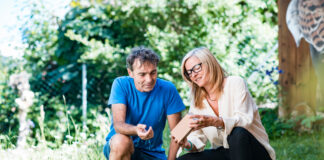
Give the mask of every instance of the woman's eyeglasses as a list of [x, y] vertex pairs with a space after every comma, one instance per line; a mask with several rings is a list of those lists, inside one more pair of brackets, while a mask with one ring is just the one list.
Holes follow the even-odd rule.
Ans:
[[198, 63], [200, 64], [196, 64], [196, 65], [192, 67], [193, 68], [185, 71], [187, 72], [184, 72], [188, 75], [187, 76], [191, 77], [192, 73], [193, 72], [197, 73], [201, 71], [202, 67], [201, 68], [202, 63]]

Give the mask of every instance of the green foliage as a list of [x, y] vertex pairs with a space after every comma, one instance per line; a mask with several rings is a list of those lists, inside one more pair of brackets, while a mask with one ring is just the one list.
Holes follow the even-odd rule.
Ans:
[[[9, 149], [5, 150], [0, 148], [0, 159], [17, 159], [32, 160], [36, 159], [67, 160], [105, 160], [104, 156], [102, 152], [102, 148], [103, 146], [100, 141], [93, 137], [86, 137], [86, 139], [84, 139], [80, 142], [81, 141], [74, 140], [69, 144], [66, 143], [54, 149], [52, 148], [41, 146], [34, 146], [30, 148], [25, 149], [21, 149], [11, 150]], [[78, 139], [77, 136], [75, 137], [71, 137], [74, 139]], [[1, 139], [2, 135], [0, 135], [0, 142], [2, 142]]]
[[312, 129], [314, 123], [324, 119], [324, 117], [320, 115], [314, 115], [316, 116], [305, 117], [307, 116], [302, 116], [303, 118], [302, 122], [301, 120], [301, 125], [304, 126], [309, 129]]
[[16, 103], [15, 104], [15, 99], [18, 98], [18, 93], [14, 89], [9, 86], [9, 78], [11, 74], [14, 74], [19, 72], [22, 70], [23, 62], [22, 60], [14, 59], [7, 57], [0, 56], [0, 111], [0, 135], [8, 135], [6, 136], [2, 136], [1, 139], [2, 142], [0, 144], [4, 144], [5, 146], [0, 145], [0, 147], [13, 147], [17, 139], [19, 127], [18, 123], [18, 119], [17, 115], [18, 111], [18, 107]]
[[294, 120], [288, 120], [280, 119], [278, 116], [278, 108], [274, 109], [272, 109], [260, 108], [259, 111], [263, 126], [265, 127], [267, 134], [268, 132], [269, 139], [274, 139], [279, 138], [282, 136], [289, 136], [294, 134], [295, 132], [295, 130], [296, 124]]
[[[125, 61], [127, 55], [132, 47], [142, 45], [152, 48], [161, 56], [161, 62], [158, 67], [159, 71], [159, 77], [172, 81], [178, 89], [186, 105], [188, 105], [188, 87], [182, 79], [180, 72], [181, 59], [187, 52], [196, 47], [205, 46], [212, 51], [227, 72], [231, 75], [240, 75], [246, 79], [252, 95], [259, 104], [278, 102], [278, 76], [281, 71], [277, 69], [278, 63], [276, 54], [277, 28], [277, 6], [275, 1], [259, 0], [234, 1], [204, 0], [193, 1], [183, 0], [178, 1], [172, 0], [147, 1], [133, 0], [108, 1], [97, 0], [82, 4], [79, 0], [72, 1], [68, 12], [63, 19], [52, 15], [52, 12], [38, 1], [29, 6], [31, 10], [30, 19], [21, 27], [24, 33], [23, 40], [26, 45], [24, 58], [26, 62], [23, 68], [20, 62], [0, 57], [0, 94], [0, 148], [6, 149], [15, 147], [19, 127], [17, 118], [18, 110], [14, 101], [18, 94], [8, 86], [8, 79], [11, 74], [20, 72], [22, 68], [32, 73], [31, 86], [36, 93], [35, 101], [27, 118], [35, 125], [28, 140], [31, 145], [46, 148], [37, 148], [29, 154], [34, 159], [62, 155], [71, 159], [98, 159], [103, 158], [102, 149], [104, 138], [108, 132], [110, 122], [104, 114], [113, 79], [119, 76], [127, 75]], [[277, 109], [260, 109], [260, 114], [272, 144], [277, 153], [277, 159], [318, 159], [324, 156], [320, 149], [323, 144], [323, 133], [318, 131], [309, 132], [308, 128], [313, 128], [313, 122], [320, 120], [318, 116], [285, 120], [278, 118]], [[87, 68], [88, 112], [87, 129], [82, 129], [81, 116], [81, 63], [86, 64]], [[168, 126], [163, 133], [164, 142], [163, 147], [168, 151], [170, 136]], [[41, 106], [44, 106], [45, 120], [40, 119]], [[307, 129], [299, 133], [296, 128], [301, 126]], [[63, 94], [66, 98], [66, 104], [62, 99]], [[8, 155], [0, 151], [0, 155]]]
[[274, 109], [261, 108], [259, 111], [263, 126], [264, 126], [268, 135], [271, 140], [274, 140], [283, 136], [292, 136], [298, 134], [306, 134], [306, 133], [310, 134], [314, 132], [322, 129], [320, 128], [324, 126], [319, 122], [324, 119], [323, 118], [323, 117], [318, 115], [316, 116], [309, 116], [309, 117], [302, 115], [303, 116], [292, 117], [288, 119], [279, 118], [278, 115], [278, 108]]
[[[37, 139], [32, 139], [30, 140], [32, 144], [39, 145], [37, 144], [42, 142], [40, 141], [42, 137], [43, 136], [48, 141], [48, 145], [55, 148], [61, 145], [65, 139], [64, 135], [68, 134], [68, 128], [67, 126], [72, 124], [68, 121], [67, 110], [68, 110], [61, 99], [53, 97], [49, 97], [48, 95], [42, 95], [36, 92], [35, 96], [35, 100], [34, 104], [31, 108], [32, 112], [28, 115], [31, 120], [35, 125], [35, 126], [32, 133], [32, 137], [34, 137]], [[42, 132], [41, 133], [40, 118], [39, 120], [41, 110], [40, 106], [43, 106], [45, 114], [44, 119], [44, 132], [44, 136]]]
[[24, 59], [26, 59], [27, 64], [25, 69], [32, 71], [32, 75], [36, 75], [43, 71], [44, 68], [51, 68], [53, 56], [57, 48], [58, 38], [57, 34], [58, 34], [57, 26], [59, 25], [59, 18], [51, 14], [51, 12], [49, 9], [45, 8], [42, 2], [35, 2], [27, 4], [24, 9], [30, 10], [30, 14], [28, 20], [24, 22], [21, 27], [23, 34], [22, 40], [24, 44], [26, 44]]
[[[81, 117], [82, 117], [81, 113], [78, 108], [72, 105], [70, 106], [66, 105], [63, 97], [49, 97], [49, 95], [42, 95], [37, 92], [35, 99], [35, 104], [31, 107], [31, 111], [28, 118], [34, 123], [34, 126], [31, 137], [36, 137], [29, 139], [30, 144], [37, 145], [42, 145], [42, 137], [43, 135], [46, 142], [46, 146], [55, 149], [60, 147], [65, 144], [70, 144], [75, 142], [80, 143], [85, 141], [86, 137], [95, 136], [96, 141], [103, 140], [109, 130], [108, 127], [110, 123], [109, 116], [104, 116], [97, 110], [89, 109], [87, 115], [87, 128], [82, 128]], [[40, 125], [41, 118], [41, 107], [38, 106], [43, 106], [45, 115], [43, 122], [43, 126]]]
[[[29, 22], [32, 27], [25, 27], [24, 41], [28, 44], [27, 53], [25, 57], [29, 62], [27, 67], [33, 69], [34, 79], [30, 80], [34, 91], [38, 91], [43, 94], [48, 93], [52, 96], [60, 96], [65, 95], [69, 104], [80, 106], [81, 102], [81, 66], [80, 62], [87, 63], [88, 93], [89, 102], [96, 105], [100, 104], [104, 106], [107, 100], [111, 83], [115, 77], [126, 74], [124, 56], [120, 56], [120, 53], [116, 52], [114, 58], [107, 59], [103, 53], [97, 57], [99, 59], [91, 59], [86, 62], [81, 60], [80, 56], [85, 57], [88, 45], [74, 39], [68, 36], [72, 34], [79, 35], [86, 40], [91, 39], [101, 42], [110, 37], [115, 31], [110, 31], [120, 27], [113, 25], [109, 25], [108, 19], [104, 19], [99, 14], [107, 12], [104, 7], [94, 7], [92, 8], [72, 8], [66, 16], [64, 20], [60, 20], [56, 17], [55, 23], [51, 27], [36, 24], [43, 24], [42, 19], [35, 18]], [[41, 30], [45, 33], [49, 34], [55, 38], [49, 39], [42, 39], [45, 43], [39, 43], [37, 38], [43, 36], [40, 34], [34, 35], [35, 31]], [[33, 13], [46, 13], [42, 7], [35, 7]], [[50, 52], [40, 53], [42, 50], [47, 51], [45, 46], [52, 46]], [[128, 33], [115, 33], [122, 39], [120, 35], [130, 36]], [[121, 45], [131, 42], [126, 39]], [[93, 11], [98, 11], [97, 15]], [[38, 61], [42, 61], [41, 65]], [[45, 59], [43, 54], [46, 54]]]
[[16, 135], [12, 135], [10, 131], [9, 134], [0, 134], [0, 150], [4, 149], [13, 148], [15, 147], [15, 144], [17, 137]]
[[[37, 35], [25, 34], [26, 41], [29, 45], [27, 59], [34, 64], [39, 64], [40, 52], [34, 52], [44, 50], [44, 46], [52, 46], [50, 52], [46, 53], [44, 64], [37, 67], [45, 74], [51, 71], [55, 71], [70, 64], [85, 63], [89, 66], [88, 77], [92, 84], [88, 84], [90, 89], [89, 100], [99, 96], [100, 100], [94, 100], [93, 104], [104, 104], [109, 95], [110, 86], [113, 79], [119, 76], [127, 74], [125, 68], [125, 58], [131, 47], [143, 45], [153, 48], [161, 57], [161, 62], [159, 66], [159, 76], [175, 83], [187, 105], [187, 95], [188, 89], [181, 77], [180, 70], [180, 63], [184, 54], [195, 47], [208, 46], [229, 73], [235, 75], [240, 75], [247, 78], [253, 94], [258, 103], [276, 102], [277, 89], [274, 83], [278, 78], [277, 74], [271, 75], [265, 73], [277, 66], [277, 60], [275, 54], [268, 55], [269, 50], [275, 46], [277, 29], [275, 16], [277, 11], [275, 2], [269, 1], [231, 1], [225, 3], [221, 1], [174, 1], [170, 0], [154, 1], [136, 1], [125, 0], [117, 2], [105, 3], [101, 1], [94, 1], [84, 4], [77, 1], [73, 2], [70, 10], [62, 20], [56, 20], [56, 30], [45, 25], [33, 25], [35, 28], [26, 28], [26, 33], [33, 33]], [[75, 94], [67, 94], [76, 87], [66, 87], [65, 91], [59, 91], [56, 95], [65, 94], [72, 104], [79, 104], [81, 99], [75, 98]], [[52, 39], [42, 39], [42, 43], [36, 43], [40, 35], [33, 30], [43, 30], [42, 34], [51, 32]], [[76, 70], [74, 79], [70, 79], [71, 83], [80, 84], [80, 70]], [[34, 23], [41, 24], [46, 22], [36, 19]], [[70, 83], [66, 81], [66, 83], [56, 88], [61, 88]], [[258, 74], [250, 78], [254, 72]], [[34, 81], [40, 81], [40, 77]], [[39, 13], [44, 12], [39, 9]]]
[[15, 99], [18, 98], [17, 94], [13, 89], [8, 86], [0, 84], [0, 91], [1, 89], [0, 98], [0, 123], [1, 121], [0, 129], [0, 133], [4, 134], [8, 134], [11, 132], [15, 133], [16, 135], [18, 132], [18, 121], [17, 117], [18, 107], [15, 102]]
[[[40, 1], [36, 2], [30, 7], [32, 11], [29, 20], [22, 26], [23, 34], [23, 40], [26, 45], [24, 58], [26, 62], [24, 69], [32, 73], [31, 86], [36, 95], [36, 101], [30, 112], [29, 117], [34, 124], [32, 137], [39, 137], [35, 140], [31, 140], [31, 143], [38, 144], [42, 133], [39, 124], [40, 105], [44, 105], [45, 114], [44, 127], [45, 140], [56, 142], [48, 145], [55, 148], [67, 141], [66, 135], [77, 135], [81, 128], [81, 65], [86, 63], [87, 69], [88, 111], [88, 127], [90, 133], [94, 132], [100, 128], [95, 122], [96, 115], [104, 113], [112, 82], [118, 76], [127, 75], [125, 60], [127, 55], [132, 47], [144, 45], [153, 49], [161, 56], [161, 62], [158, 67], [159, 71], [159, 77], [172, 81], [178, 89], [186, 105], [188, 105], [188, 87], [182, 79], [180, 72], [181, 59], [187, 52], [196, 47], [205, 46], [211, 50], [230, 75], [239, 75], [246, 78], [253, 97], [260, 103], [278, 102], [276, 82], [278, 77], [276, 50], [277, 28], [277, 7], [274, 1], [259, 0], [237, 1], [222, 1], [206, 0], [190, 1], [184, 0], [176, 1], [172, 0], [146, 1], [132, 0], [110, 1], [109, 2], [97, 0], [84, 3], [77, 1], [72, 1], [68, 12], [62, 19], [53, 15], [50, 9], [44, 7]], [[4, 104], [6, 109], [0, 111], [7, 114], [4, 118], [17, 116], [17, 110], [12, 114], [11, 107], [14, 103], [14, 97]], [[281, 133], [277, 130], [289, 128], [278, 121], [272, 121], [278, 123], [280, 127], [268, 125], [274, 132]], [[10, 96], [15, 96], [8, 86], [4, 85], [9, 92], [0, 93]], [[9, 128], [15, 126], [17, 122], [10, 118]], [[62, 100], [63, 94], [66, 98], [66, 106]], [[69, 128], [58, 124], [70, 124]], [[18, 133], [16, 128], [14, 133]]]

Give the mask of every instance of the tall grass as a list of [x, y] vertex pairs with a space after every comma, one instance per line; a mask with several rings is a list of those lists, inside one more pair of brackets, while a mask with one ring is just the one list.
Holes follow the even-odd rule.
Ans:
[[[104, 115], [98, 114], [95, 121], [100, 128], [96, 133], [89, 133], [86, 131], [80, 131], [81, 123], [80, 125], [73, 123], [73, 118], [69, 116], [69, 112], [66, 112], [66, 115], [69, 119], [68, 123], [65, 124], [67, 128], [74, 127], [76, 132], [74, 135], [69, 132], [65, 136], [66, 141], [62, 143], [46, 140], [44, 135], [46, 131], [46, 126], [41, 122], [45, 119], [41, 113], [39, 120], [41, 123], [40, 127], [45, 127], [40, 129], [41, 131], [39, 138], [43, 143], [39, 143], [38, 145], [32, 144], [27, 148], [21, 149], [15, 149], [15, 145], [11, 142], [15, 135], [0, 135], [0, 160], [40, 160], [44, 159], [49, 160], [105, 160], [102, 150], [105, 141], [104, 139], [109, 131], [110, 119], [111, 116], [109, 111], [107, 111], [108, 115]], [[270, 140], [270, 142], [276, 152], [277, 160], [319, 160], [324, 158], [324, 129], [319, 130], [301, 134], [296, 132], [292, 136], [291, 134]], [[170, 139], [170, 130], [167, 123], [163, 135], [163, 147], [166, 151], [166, 154], [168, 154]], [[52, 143], [57, 143], [59, 147], [51, 147]], [[184, 150], [181, 154], [185, 154]], [[72, 125], [70, 126], [70, 121]]]
[[[97, 125], [99, 129], [97, 129], [95, 133], [90, 133], [90, 130], [84, 129], [81, 133], [80, 129], [82, 124], [76, 124], [68, 109], [66, 111], [62, 118], [66, 119], [65, 123], [58, 123], [57, 131], [53, 131], [53, 129], [46, 128], [46, 124], [44, 122], [46, 112], [45, 114], [43, 107], [41, 105], [40, 110], [40, 114], [38, 118], [39, 123], [39, 127], [40, 133], [37, 133], [35, 139], [29, 138], [28, 140], [30, 145], [26, 148], [17, 148], [12, 142], [13, 135], [0, 135], [0, 160], [69, 160], [87, 160], [89, 159], [94, 160], [105, 159], [103, 154], [102, 149], [105, 142], [105, 137], [109, 131], [110, 119], [111, 115], [109, 110], [106, 109], [107, 115], [102, 115], [96, 111], [91, 114], [95, 114], [96, 119], [91, 121]], [[59, 138], [55, 138], [57, 135], [50, 135], [54, 133], [55, 134], [63, 134], [64, 142], [62, 143], [63, 139]], [[54, 140], [49, 140], [45, 138], [45, 133], [47, 137], [54, 137]], [[74, 130], [73, 135], [71, 132], [72, 127]]]

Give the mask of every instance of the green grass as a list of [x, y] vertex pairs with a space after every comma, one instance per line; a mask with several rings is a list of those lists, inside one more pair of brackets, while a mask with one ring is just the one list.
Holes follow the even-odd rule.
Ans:
[[[77, 160], [78, 159], [85, 160], [89, 159], [94, 160], [103, 160], [105, 159], [102, 152], [102, 148], [105, 140], [99, 140], [92, 137], [83, 142], [79, 143], [64, 144], [56, 149], [52, 149], [47, 147], [35, 146], [24, 149], [0, 149], [0, 160], [19, 159], [29, 160], [34, 159], [48, 159], [52, 160], [61, 159]], [[324, 129], [321, 131], [315, 131], [312, 133], [307, 133], [302, 134], [296, 133], [291, 136], [284, 136], [274, 140], [270, 140], [271, 145], [272, 145], [276, 152], [277, 160], [318, 160], [323, 159], [324, 155]], [[167, 155], [169, 147], [168, 149], [170, 139], [168, 126], [166, 126], [163, 136], [164, 140], [163, 146], [166, 150]], [[4, 139], [2, 136], [2, 140]]]
[[82, 144], [63, 144], [60, 148], [54, 149], [50, 149], [52, 148], [38, 146], [36, 147], [32, 147], [21, 149], [10, 149], [0, 150], [0, 159], [3, 160], [13, 160], [11, 159], [18, 160], [63, 160], [105, 160], [104, 156], [102, 152], [102, 144], [93, 144], [89, 145], [89, 144], [84, 143]]
[[277, 157], [277, 160], [317, 160], [324, 159], [324, 131], [316, 131], [316, 132], [305, 134], [298, 135], [298, 134], [291, 136], [285, 136], [275, 140], [271, 140], [270, 142], [273, 148], [275, 149]]

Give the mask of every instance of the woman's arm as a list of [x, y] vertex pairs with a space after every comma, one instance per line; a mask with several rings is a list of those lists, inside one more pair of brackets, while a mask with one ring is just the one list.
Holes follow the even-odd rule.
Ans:
[[211, 116], [207, 115], [190, 115], [190, 118], [193, 119], [189, 124], [192, 129], [196, 130], [207, 127], [212, 126], [219, 128], [224, 128], [224, 124], [225, 126], [223, 119], [220, 117]]

